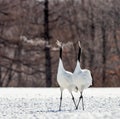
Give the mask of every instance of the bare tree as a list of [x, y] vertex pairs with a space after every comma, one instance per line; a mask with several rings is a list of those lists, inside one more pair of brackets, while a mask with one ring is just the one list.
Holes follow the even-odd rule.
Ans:
[[[72, 42], [75, 48], [73, 51], [73, 47], [68, 47], [63, 50], [63, 58], [64, 64], [67, 70], [73, 71], [76, 63], [77, 52], [78, 44], [77, 44], [80, 39], [82, 48], [82, 53], [81, 64], [83, 68], [87, 68], [91, 70], [93, 74], [95, 86], [119, 86], [120, 61], [119, 63], [120, 55], [119, 41], [120, 37], [119, 33], [120, 31], [120, 24], [119, 20], [120, 16], [120, 12], [119, 0], [97, 0], [99, 1], [91, 0], [75, 0], [42, 0], [44, 1], [33, 0], [30, 2], [27, 0], [22, 1], [14, 0], [14, 2], [10, 2], [13, 0], [2, 0], [0, 3], [0, 86], [57, 86], [56, 77], [58, 62], [58, 50], [55, 43], [56, 39], [57, 39], [66, 43]], [[21, 35], [26, 40], [20, 40]]]
[[119, 5], [119, 1], [114, 2], [113, 0], [112, 2], [112, 6], [111, 10], [113, 21], [113, 36], [116, 47], [117, 52], [120, 59], [120, 52], [118, 40], [117, 35], [117, 30], [119, 26], [119, 21], [118, 20], [120, 17], [119, 11], [120, 9], [118, 5]]
[[47, 45], [50, 45], [50, 41], [49, 26], [49, 0], [45, 0], [44, 3], [44, 38], [46, 41], [45, 53], [45, 57], [46, 63], [45, 62], [46, 70], [46, 85], [47, 87], [51, 87], [52, 83], [52, 79], [50, 78], [52, 78], [51, 67], [51, 62], [50, 47]]
[[102, 16], [103, 14], [102, 18], [101, 23], [101, 27], [102, 41], [103, 39], [102, 44], [102, 49], [103, 49], [102, 53], [103, 61], [102, 60], [103, 65], [103, 69], [102, 73], [103, 77], [102, 82], [103, 86], [105, 86], [106, 74], [106, 59], [107, 55], [106, 50], [107, 39], [106, 30], [106, 23], [104, 19], [102, 19], [106, 16], [103, 15], [105, 14], [102, 10]]
[[[15, 53], [15, 57], [17, 60], [21, 60], [21, 55], [22, 47], [21, 43], [19, 43], [16, 49]], [[18, 85], [19, 87], [19, 84], [22, 78], [22, 74], [20, 73], [16, 74], [19, 75], [17, 77]], [[21, 64], [22, 63], [18, 62], [16, 64], [16, 69], [19, 69], [21, 72]]]
[[[2, 87], [2, 67], [0, 65], [0, 87]], [[0, 47], [0, 56], [2, 54], [1, 50], [3, 49]], [[0, 45], [1, 47], [1, 43]]]

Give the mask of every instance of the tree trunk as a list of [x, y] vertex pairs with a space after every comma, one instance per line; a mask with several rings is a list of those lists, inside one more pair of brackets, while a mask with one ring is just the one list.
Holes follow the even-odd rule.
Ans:
[[94, 16], [94, 11], [93, 6], [91, 2], [91, 0], [89, 0], [90, 11], [89, 9], [90, 13], [89, 12], [90, 25], [90, 32], [91, 40], [90, 53], [90, 69], [94, 68], [93, 67], [94, 59], [94, 47], [95, 33], [95, 29]]
[[83, 0], [81, 0], [81, 3], [84, 9], [85, 6], [85, 1]]
[[[90, 53], [90, 67], [91, 71], [94, 71], [93, 67], [94, 65], [94, 59], [95, 55], [94, 57], [95, 51], [94, 53], [95, 39], [95, 28], [94, 15], [94, 11], [93, 6], [91, 0], [89, 0], [90, 11], [89, 16], [90, 14], [90, 32], [91, 40]], [[95, 84], [94, 78], [93, 77], [93, 87]]]
[[[17, 65], [16, 68], [17, 69], [21, 70], [21, 63], [19, 61], [21, 61], [20, 58], [21, 60], [21, 56], [22, 46], [21, 44], [18, 44], [18, 46], [15, 52], [15, 57], [18, 61], [17, 64], [15, 65]], [[21, 74], [22, 75], [20, 72], [17, 74], [17, 85], [20, 86], [20, 82], [22, 78]]]
[[2, 87], [2, 69], [0, 65], [0, 87]]
[[[12, 70], [9, 70], [8, 78], [6, 83], [6, 87], [8, 87], [10, 82], [12, 79]], [[11, 68], [12, 68], [12, 67], [11, 66]]]
[[[116, 31], [116, 29], [114, 25], [113, 33], [113, 37], [115, 42], [116, 48], [119, 58], [120, 60], [120, 50], [118, 45], [118, 41]], [[114, 24], [115, 24], [115, 23], [114, 22]]]
[[119, 26], [119, 24], [117, 24], [117, 20], [115, 19], [118, 19], [116, 10], [115, 7], [116, 5], [113, 1], [113, 9], [112, 7], [113, 11], [113, 19], [114, 17], [113, 22], [113, 36], [116, 47], [117, 52], [120, 59], [120, 51], [118, 43], [117, 35], [116, 30], [117, 32], [117, 26]]
[[44, 38], [46, 41], [45, 56], [46, 64], [45, 62], [46, 72], [46, 85], [47, 87], [51, 87], [52, 83], [51, 76], [52, 78], [51, 69], [51, 58], [50, 51], [50, 47], [47, 47], [50, 45], [50, 41], [49, 28], [49, 6], [48, 8], [49, 4], [49, 1], [47, 0], [45, 0], [44, 5]]
[[102, 72], [103, 78], [102, 82], [103, 86], [105, 86], [106, 74], [106, 56], [107, 58], [106, 53], [106, 38], [107, 40], [106, 36], [106, 32], [104, 20], [101, 25], [102, 38], [103, 40], [102, 44], [103, 48], [102, 46], [103, 50], [102, 52], [103, 62], [103, 71]]

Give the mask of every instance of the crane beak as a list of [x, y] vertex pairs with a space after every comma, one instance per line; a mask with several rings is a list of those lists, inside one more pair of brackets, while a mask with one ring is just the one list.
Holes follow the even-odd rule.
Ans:
[[78, 43], [78, 44], [81, 49], [81, 44], [79, 40]]
[[56, 44], [60, 47], [63, 48], [63, 43], [58, 40], [56, 40]]

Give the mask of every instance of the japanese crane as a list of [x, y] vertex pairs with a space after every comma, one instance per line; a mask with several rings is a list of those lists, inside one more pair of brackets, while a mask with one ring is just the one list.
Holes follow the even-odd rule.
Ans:
[[72, 77], [73, 74], [70, 72], [65, 70], [63, 64], [62, 57], [62, 53], [63, 43], [62, 43], [58, 41], [56, 43], [59, 47], [60, 48], [59, 53], [59, 62], [58, 66], [57, 79], [58, 85], [59, 83], [61, 93], [60, 100], [59, 110], [61, 110], [62, 100], [63, 91], [64, 89], [68, 89], [68, 90], [70, 93], [72, 97], [73, 102], [76, 108], [77, 108], [75, 100], [73, 95], [72, 92], [73, 91], [77, 92], [78, 90], [78, 89], [74, 84]]
[[79, 48], [77, 60], [77, 63], [74, 71], [73, 74], [72, 79], [73, 77], [74, 82], [77, 87], [79, 92], [80, 92], [80, 95], [78, 103], [76, 109], [78, 109], [79, 104], [82, 98], [82, 108], [84, 111], [84, 109], [83, 95], [82, 94], [84, 89], [88, 88], [91, 84], [92, 86], [92, 78], [90, 70], [86, 69], [81, 69], [80, 63], [81, 64], [80, 62], [81, 48], [80, 42], [78, 42]]

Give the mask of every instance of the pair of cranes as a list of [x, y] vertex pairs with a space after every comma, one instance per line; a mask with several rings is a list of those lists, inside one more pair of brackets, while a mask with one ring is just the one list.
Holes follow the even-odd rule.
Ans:
[[[66, 71], [63, 65], [62, 58], [62, 50], [63, 46], [61, 42], [58, 41], [56, 42], [60, 49], [59, 60], [58, 68], [57, 77], [57, 81], [60, 87], [61, 94], [60, 99], [59, 111], [60, 110], [61, 110], [62, 101], [62, 97], [63, 91], [64, 89], [68, 89], [68, 90], [70, 93], [72, 97], [73, 102], [77, 110], [79, 105], [79, 104], [82, 99], [82, 109], [84, 110], [83, 94], [82, 96], [82, 94], [84, 89], [88, 88], [91, 84], [92, 86], [92, 79], [91, 72], [87, 69], [81, 69], [80, 62], [81, 51], [81, 47], [80, 42], [78, 42], [79, 46], [78, 56], [77, 58], [77, 62], [74, 72], [72, 73], [68, 71]], [[80, 93], [80, 95], [79, 100], [77, 106], [74, 98], [74, 97], [72, 93], [72, 91], [76, 91], [75, 92], [79, 91]]]

